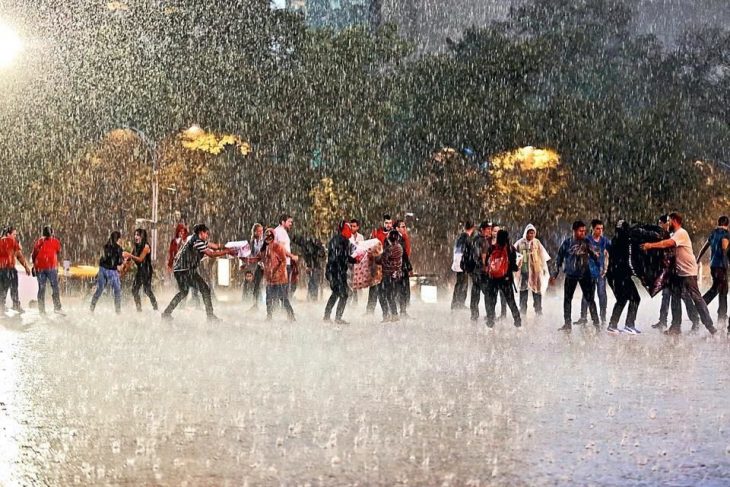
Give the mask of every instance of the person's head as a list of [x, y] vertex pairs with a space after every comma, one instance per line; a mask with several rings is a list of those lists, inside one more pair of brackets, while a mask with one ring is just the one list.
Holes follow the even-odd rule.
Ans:
[[384, 214], [383, 217], [383, 227], [386, 232], [389, 232], [393, 227], [393, 221], [390, 215], [388, 214]]
[[146, 245], [148, 240], [147, 236], [147, 232], [145, 229], [141, 228], [137, 228], [135, 231], [134, 236], [135, 243], [138, 244]]
[[475, 226], [473, 222], [469, 220], [467, 220], [464, 224], [464, 230], [467, 234], [471, 235], [473, 232], [475, 228]]
[[287, 230], [287, 231], [291, 229], [293, 225], [293, 218], [288, 214], [281, 214], [279, 218], [279, 224]]
[[252, 240], [256, 239], [260, 239], [263, 235], [263, 227], [260, 223], [256, 223], [252, 226], [251, 233], [251, 238]]
[[251, 282], [254, 280], [254, 276], [253, 272], [249, 271], [246, 271], [245, 274], [245, 279], [247, 282]]
[[188, 235], [188, 231], [186, 226], [182, 223], [179, 223], [176, 228], [175, 237], [178, 238], [182, 239], [186, 239]]
[[48, 226], [44, 226], [42, 230], [42, 236], [46, 238], [50, 238], [53, 234], [53, 230], [52, 227], [47, 225]]
[[354, 234], [358, 233], [360, 228], [360, 222], [356, 219], [352, 219], [350, 220], [350, 224], [353, 234]]
[[350, 223], [345, 220], [343, 220], [339, 223], [338, 228], [338, 230], [341, 236], [346, 239], [350, 239], [352, 235], [352, 230], [350, 224]]
[[201, 240], [208, 240], [209, 236], [209, 229], [205, 224], [201, 223], [198, 224], [193, 227], [193, 233], [198, 236]]
[[264, 233], [264, 238], [266, 243], [269, 244], [273, 242], [275, 238], [274, 235], [274, 230], [271, 228], [267, 228]]
[[591, 221], [591, 226], [594, 238], [598, 238], [602, 236], [604, 231], [604, 223], [599, 219], [595, 219]]
[[121, 239], [121, 232], [116, 230], [111, 232], [110, 237], [108, 243], [114, 245], [114, 244], [118, 244]]
[[584, 222], [580, 220], [576, 220], [572, 225], [572, 229], [574, 237], [578, 239], [582, 239], [585, 238], [586, 234], [586, 226]]
[[536, 236], [536, 230], [533, 224], [528, 224], [525, 230], [524, 234], [525, 240], [529, 241], [533, 240]]
[[669, 227], [673, 232], [681, 228], [683, 224], [683, 219], [681, 214], [677, 212], [673, 212], [669, 214]]
[[10, 225], [5, 228], [3, 232], [3, 236], [9, 236], [15, 238], [17, 237], [17, 229]]
[[730, 219], [728, 216], [724, 216], [724, 215], [719, 218], [718, 219], [718, 226], [723, 227], [728, 227], [730, 224]]
[[402, 235], [406, 234], [407, 232], [407, 226], [404, 220], [397, 220], [395, 226], [396, 230]]
[[485, 236], [483, 237], [491, 238], [491, 232], [492, 226], [491, 222], [487, 222], [485, 221], [480, 224], [479, 229], [480, 235]]
[[497, 234], [496, 235], [496, 241], [497, 245], [501, 246], [505, 246], [509, 245], [509, 233], [505, 230], [498, 230]]
[[664, 214], [659, 217], [658, 222], [659, 226], [664, 230], [669, 230], [669, 214]]
[[391, 243], [396, 243], [400, 240], [400, 235], [398, 231], [392, 228], [388, 234], [388, 241]]

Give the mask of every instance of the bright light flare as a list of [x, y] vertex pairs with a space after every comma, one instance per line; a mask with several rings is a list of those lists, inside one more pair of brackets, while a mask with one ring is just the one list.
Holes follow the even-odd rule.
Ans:
[[15, 30], [0, 20], [0, 68], [8, 67], [18, 56], [22, 49], [22, 42], [19, 36]]

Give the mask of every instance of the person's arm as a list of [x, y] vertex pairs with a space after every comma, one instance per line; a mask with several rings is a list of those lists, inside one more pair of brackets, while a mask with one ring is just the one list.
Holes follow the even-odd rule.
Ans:
[[551, 274], [550, 281], [553, 282], [556, 280], [560, 272], [565, 257], [566, 247], [566, 242], [564, 242], [559, 249], [558, 254], [555, 261], [555, 271]]
[[676, 247], [676, 243], [672, 238], [667, 239], [657, 242], [649, 243], [645, 243], [641, 245], [642, 250], [646, 251], [650, 250], [661, 249], [665, 249], [672, 248]]
[[237, 254], [237, 250], [233, 248], [229, 249], [224, 248], [219, 250], [217, 249], [212, 249], [209, 247], [202, 252], [207, 256], [211, 258], [215, 258], [224, 256], [228, 255], [232, 255], [232, 256]]
[[145, 259], [145, 258], [150, 252], [150, 247], [147, 243], [141, 252], [140, 256], [136, 256], [131, 253], [127, 252], [123, 252], [123, 257], [126, 259], [130, 259], [135, 262], [138, 263], [142, 263]]
[[17, 259], [21, 264], [25, 268], [27, 275], [31, 275], [31, 269], [26, 260], [22, 252], [20, 249], [16, 251], [16, 257]]
[[730, 246], [730, 240], [726, 239], [728, 238], [723, 238], [722, 241], [722, 248], [723, 252], [726, 252]]
[[[697, 257], [696, 262], [699, 263], [704, 254], [708, 249], [710, 246], [710, 242], [708, 238], [708, 241], [707, 239], [699, 252], [699, 253]], [[727, 245], [726, 244], [727, 240], [723, 239], [722, 243], [723, 247], [723, 251], [727, 249]]]

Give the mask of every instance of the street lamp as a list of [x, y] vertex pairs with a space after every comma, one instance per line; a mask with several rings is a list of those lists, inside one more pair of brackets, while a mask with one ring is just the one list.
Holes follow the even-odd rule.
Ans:
[[159, 184], [158, 155], [158, 151], [157, 144], [152, 140], [141, 130], [125, 124], [124, 128], [133, 132], [140, 137], [147, 147], [152, 159], [153, 180], [152, 187], [152, 215], [150, 220], [140, 219], [136, 221], [148, 221], [151, 225], [151, 248], [152, 260], [156, 261], [157, 254], [158, 234], [158, 230], [157, 226], [158, 220]]
[[0, 22], [0, 68], [8, 67], [16, 58], [22, 49], [22, 42], [16, 31], [1, 21]]

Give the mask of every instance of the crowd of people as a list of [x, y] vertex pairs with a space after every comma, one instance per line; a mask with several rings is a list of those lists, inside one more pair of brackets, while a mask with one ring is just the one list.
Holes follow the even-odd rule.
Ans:
[[[683, 301], [695, 332], [702, 323], [711, 334], [717, 332], [707, 306], [715, 297], [719, 297], [718, 322], [727, 323], [728, 255], [730, 244], [730, 218], [722, 216], [696, 258], [681, 215], [677, 212], [659, 217], [657, 225], [632, 225], [619, 220], [612, 240], [604, 235], [604, 222], [595, 218], [588, 227], [580, 220], [572, 224], [572, 235], [563, 241], [554, 260], [537, 236], [537, 228], [529, 223], [519, 239], [512, 244], [508, 231], [493, 222], [466, 223], [454, 246], [452, 268], [456, 275], [451, 310], [470, 310], [473, 322], [478, 320], [483, 295], [487, 328], [495, 327], [497, 303], [501, 302], [501, 319], [510, 310], [515, 327], [521, 327], [531, 295], [535, 315], [542, 316], [545, 290], [563, 273], [563, 326], [558, 330], [570, 333], [574, 325], [587, 325], [589, 316], [594, 328], [612, 333], [640, 334], [636, 319], [641, 298], [632, 277], [638, 277], [651, 296], [662, 293], [659, 321], [652, 326], [669, 334], [681, 334]], [[313, 301], [319, 300], [322, 277], [329, 283], [331, 293], [324, 308], [323, 321], [345, 324], [344, 313], [349, 300], [357, 300], [360, 289], [368, 289], [366, 313], [372, 315], [380, 302], [384, 322], [393, 322], [409, 316], [411, 263], [411, 242], [405, 221], [384, 215], [382, 224], [366, 237], [361, 233], [359, 220], [340, 220], [326, 247], [316, 238], [290, 237], [294, 218], [283, 213], [276, 227], [265, 228], [260, 222], [253, 225], [245, 257], [238, 250], [210, 242], [210, 229], [204, 224], [195, 225], [189, 236], [187, 226], [179, 223], [169, 247], [167, 268], [179, 289], [162, 313], [162, 319], [171, 319], [173, 311], [192, 291], [196, 300], [201, 296], [208, 319], [215, 321], [209, 272], [204, 271], [203, 262], [230, 255], [241, 260], [243, 295], [256, 311], [259, 301], [265, 301], [267, 321], [279, 307], [295, 322], [295, 314], [290, 298], [298, 283], [300, 255], [292, 254], [292, 242], [301, 249], [308, 274], [307, 297]], [[55, 313], [63, 314], [58, 283], [58, 257], [63, 247], [47, 225], [33, 246], [30, 264], [25, 258], [14, 227], [6, 227], [0, 239], [0, 294], [3, 314], [9, 290], [14, 311], [23, 312], [18, 295], [17, 261], [38, 280], [38, 310], [45, 315], [45, 289], [50, 283]], [[152, 253], [146, 230], [135, 229], [132, 252], [123, 251], [120, 231], [112, 231], [103, 248], [90, 307], [92, 313], [106, 288], [111, 288], [116, 312], [121, 313], [122, 299], [121, 277], [136, 265], [131, 291], [137, 311], [143, 310], [140, 293], [143, 289], [155, 311], [159, 308], [153, 289], [153, 268]], [[712, 286], [703, 297], [698, 286], [698, 262], [709, 249]], [[582, 294], [579, 319], [573, 323], [572, 311], [573, 297], [578, 286]], [[608, 287], [616, 297], [612, 312], [608, 317]], [[628, 308], [623, 328], [619, 330], [619, 321], [627, 304]], [[672, 314], [671, 325], [667, 328], [669, 310]]]
[[[521, 326], [530, 293], [536, 315], [542, 315], [542, 298], [549, 284], [554, 284], [560, 273], [564, 273], [563, 296], [563, 326], [558, 330], [569, 333], [575, 325], [588, 324], [588, 313], [595, 329], [600, 331], [604, 325], [608, 333], [640, 334], [636, 319], [641, 298], [632, 277], [637, 276], [652, 296], [661, 291], [662, 299], [659, 321], [651, 327], [665, 329], [671, 303], [672, 323], [664, 332], [670, 335], [681, 334], [683, 301], [692, 324], [691, 331], [698, 332], [700, 321], [711, 335], [717, 333], [707, 305], [719, 296], [718, 323], [727, 324], [728, 264], [728, 247], [730, 243], [729, 217], [719, 217], [717, 226], [710, 234], [699, 255], [695, 257], [689, 233], [683, 228], [683, 216], [676, 212], [660, 216], [657, 225], [630, 225], [622, 219], [616, 226], [613, 241], [604, 236], [604, 223], [598, 219], [592, 220], [590, 236], [584, 222], [579, 220], [572, 223], [572, 235], [562, 242], [551, 270], [551, 256], [537, 237], [537, 229], [531, 224], [525, 228], [522, 238], [511, 245], [508, 233], [492, 222], [484, 221], [477, 230], [473, 223], [467, 222], [454, 247], [452, 268], [457, 276], [452, 301], [452, 310], [466, 309], [469, 280], [471, 284], [470, 312], [472, 321], [479, 320], [481, 294], [485, 297], [487, 327], [494, 327], [498, 295], [502, 301], [502, 317], [509, 307], [516, 327]], [[710, 263], [712, 286], [703, 297], [699, 290], [698, 279], [700, 259], [709, 248], [711, 252]], [[572, 312], [573, 296], [579, 286], [582, 293], [580, 318], [573, 323]], [[611, 315], [607, 321], [608, 302], [607, 287], [612, 290], [616, 300]], [[623, 329], [619, 329], [619, 321], [628, 303], [628, 309]], [[519, 293], [519, 308], [515, 301], [515, 293]]]

